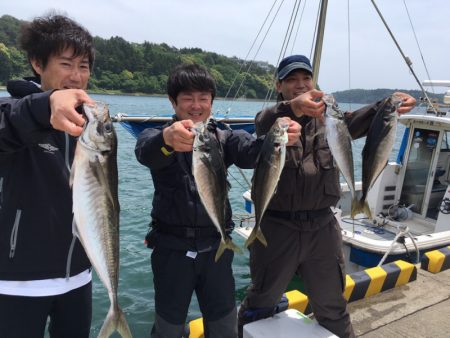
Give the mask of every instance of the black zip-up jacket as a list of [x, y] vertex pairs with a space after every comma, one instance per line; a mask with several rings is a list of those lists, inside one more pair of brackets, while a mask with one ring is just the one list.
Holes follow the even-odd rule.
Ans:
[[[34, 83], [22, 81], [17, 82], [9, 81], [8, 90], [12, 97], [0, 98], [0, 280], [34, 280], [65, 277], [69, 253], [73, 238], [72, 231], [72, 193], [69, 186], [70, 168], [73, 158], [76, 139], [51, 127], [50, 122], [49, 92], [42, 92]], [[70, 277], [90, 268], [90, 263], [78, 239], [76, 239], [71, 258]]]
[[[170, 155], [162, 153], [161, 148], [165, 146], [162, 130], [169, 125], [165, 125], [160, 128], [147, 128], [139, 136], [135, 151], [138, 161], [150, 169], [154, 186], [154, 195], [152, 205], [151, 217], [156, 223], [160, 222], [164, 226], [201, 228], [206, 227], [215, 228], [200, 200], [192, 172], [192, 152], [174, 152]], [[246, 169], [254, 168], [255, 163], [264, 138], [256, 139], [244, 130], [221, 130], [217, 128], [216, 134], [222, 146], [224, 154], [224, 161], [227, 168], [233, 164]], [[157, 234], [157, 244], [171, 249], [200, 251], [218, 247], [220, 236], [217, 232], [216, 236], [196, 240], [161, 234]], [[233, 223], [231, 217], [231, 208], [228, 201], [227, 220], [227, 226], [233, 228]]]

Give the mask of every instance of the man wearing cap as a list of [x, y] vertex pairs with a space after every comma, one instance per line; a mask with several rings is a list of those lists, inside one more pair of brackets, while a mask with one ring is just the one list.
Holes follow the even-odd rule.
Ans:
[[[321, 325], [340, 337], [355, 337], [346, 307], [347, 303], [342, 293], [345, 288], [345, 273], [341, 233], [339, 226], [330, 208], [336, 205], [340, 197], [339, 173], [327, 143], [324, 137], [324, 125], [321, 118], [325, 109], [324, 102], [319, 99], [325, 94], [313, 88], [312, 69], [309, 59], [302, 55], [291, 55], [281, 61], [277, 71], [276, 89], [278, 93], [277, 104], [258, 113], [255, 119], [257, 136], [261, 136], [267, 133], [277, 117], [287, 116], [301, 124], [302, 128], [301, 135], [297, 142], [287, 148], [285, 165], [279, 181], [277, 189], [262, 219], [261, 229], [267, 240], [267, 248], [256, 240], [250, 247], [250, 268], [252, 281], [239, 312], [239, 333], [242, 337], [243, 324], [273, 315], [276, 307], [294, 274], [299, 275], [304, 284], [315, 317]], [[346, 119], [350, 133], [354, 139], [365, 136], [373, 117], [382, 101], [347, 114]], [[397, 111], [401, 114], [411, 111], [415, 104], [415, 99], [404, 93], [395, 93], [403, 99], [403, 104]]]

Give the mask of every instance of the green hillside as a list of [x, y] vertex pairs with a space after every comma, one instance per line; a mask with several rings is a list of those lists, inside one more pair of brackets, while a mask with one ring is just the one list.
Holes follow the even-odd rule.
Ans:
[[[167, 77], [169, 73], [174, 66], [184, 62], [195, 62], [207, 67], [217, 82], [218, 96], [225, 96], [238, 73], [244, 60], [226, 57], [212, 52], [203, 51], [199, 48], [186, 48], [178, 49], [163, 43], [159, 44], [145, 42], [141, 44], [128, 42], [120, 37], [113, 37], [106, 39], [95, 37], [96, 57], [93, 74], [90, 83], [90, 89], [99, 91], [103, 90], [127, 93], [165, 94]], [[22, 21], [8, 15], [3, 15], [0, 19], [0, 85], [4, 85], [8, 79], [30, 76], [31, 72], [24, 54], [19, 48], [17, 41]], [[236, 80], [234, 85], [228, 97], [264, 98], [269, 88], [273, 86], [274, 67], [265, 63], [256, 62], [251, 65], [249, 73], [240, 73]], [[243, 78], [245, 78], [244, 84], [236, 96], [236, 91]], [[243, 68], [248, 68], [248, 64]]]
[[[218, 96], [225, 97], [230, 89], [227, 97], [252, 98], [264, 99], [268, 91], [274, 84], [273, 75], [276, 67], [265, 62], [253, 62], [248, 73], [238, 73], [244, 61], [235, 57], [230, 58], [213, 52], [204, 51], [199, 48], [184, 48], [178, 49], [164, 43], [158, 44], [149, 42], [139, 43], [131, 43], [118, 36], [106, 39], [95, 37], [96, 59], [89, 89], [98, 92], [158, 94], [166, 94], [166, 83], [168, 74], [174, 66], [184, 62], [195, 62], [207, 67], [217, 82]], [[21, 24], [25, 22], [8, 15], [2, 15], [0, 19], [0, 86], [5, 84], [10, 79], [33, 75], [24, 54], [20, 49], [17, 42]], [[333, 93], [338, 102], [367, 103], [373, 102], [392, 93], [393, 89], [378, 89], [372, 90], [355, 89]], [[420, 91], [411, 91], [401, 90], [408, 92], [418, 99], [421, 95]], [[243, 85], [237, 94], [236, 91], [242, 81]], [[247, 64], [243, 69], [250, 68]]]

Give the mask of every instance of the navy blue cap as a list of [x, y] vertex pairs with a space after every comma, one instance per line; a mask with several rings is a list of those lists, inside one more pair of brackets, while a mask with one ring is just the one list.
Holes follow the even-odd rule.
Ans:
[[278, 80], [283, 80], [288, 74], [294, 70], [298, 69], [302, 69], [307, 71], [312, 74], [312, 67], [310, 61], [306, 56], [300, 55], [292, 55], [283, 59], [280, 63], [277, 70], [277, 76]]

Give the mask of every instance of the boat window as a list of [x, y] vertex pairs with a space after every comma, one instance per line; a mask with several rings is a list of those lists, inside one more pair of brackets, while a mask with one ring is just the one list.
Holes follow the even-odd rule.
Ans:
[[442, 184], [446, 185], [450, 185], [450, 143], [449, 145], [450, 139], [450, 130], [445, 130], [441, 147], [441, 152], [439, 158], [436, 175], [441, 174], [438, 178]]
[[[406, 206], [412, 206], [411, 209], [413, 212], [421, 214], [427, 185], [427, 180], [429, 176], [432, 159], [435, 152], [440, 131], [415, 128], [413, 133], [413, 137], [406, 166], [405, 175], [400, 199], [400, 203]], [[436, 210], [435, 215], [431, 215], [432, 218], [437, 217], [437, 209], [441, 199], [430, 198], [429, 208]]]
[[443, 139], [441, 145], [441, 151], [450, 151], [449, 139], [450, 135], [450, 131], [445, 131], [443, 137]]

